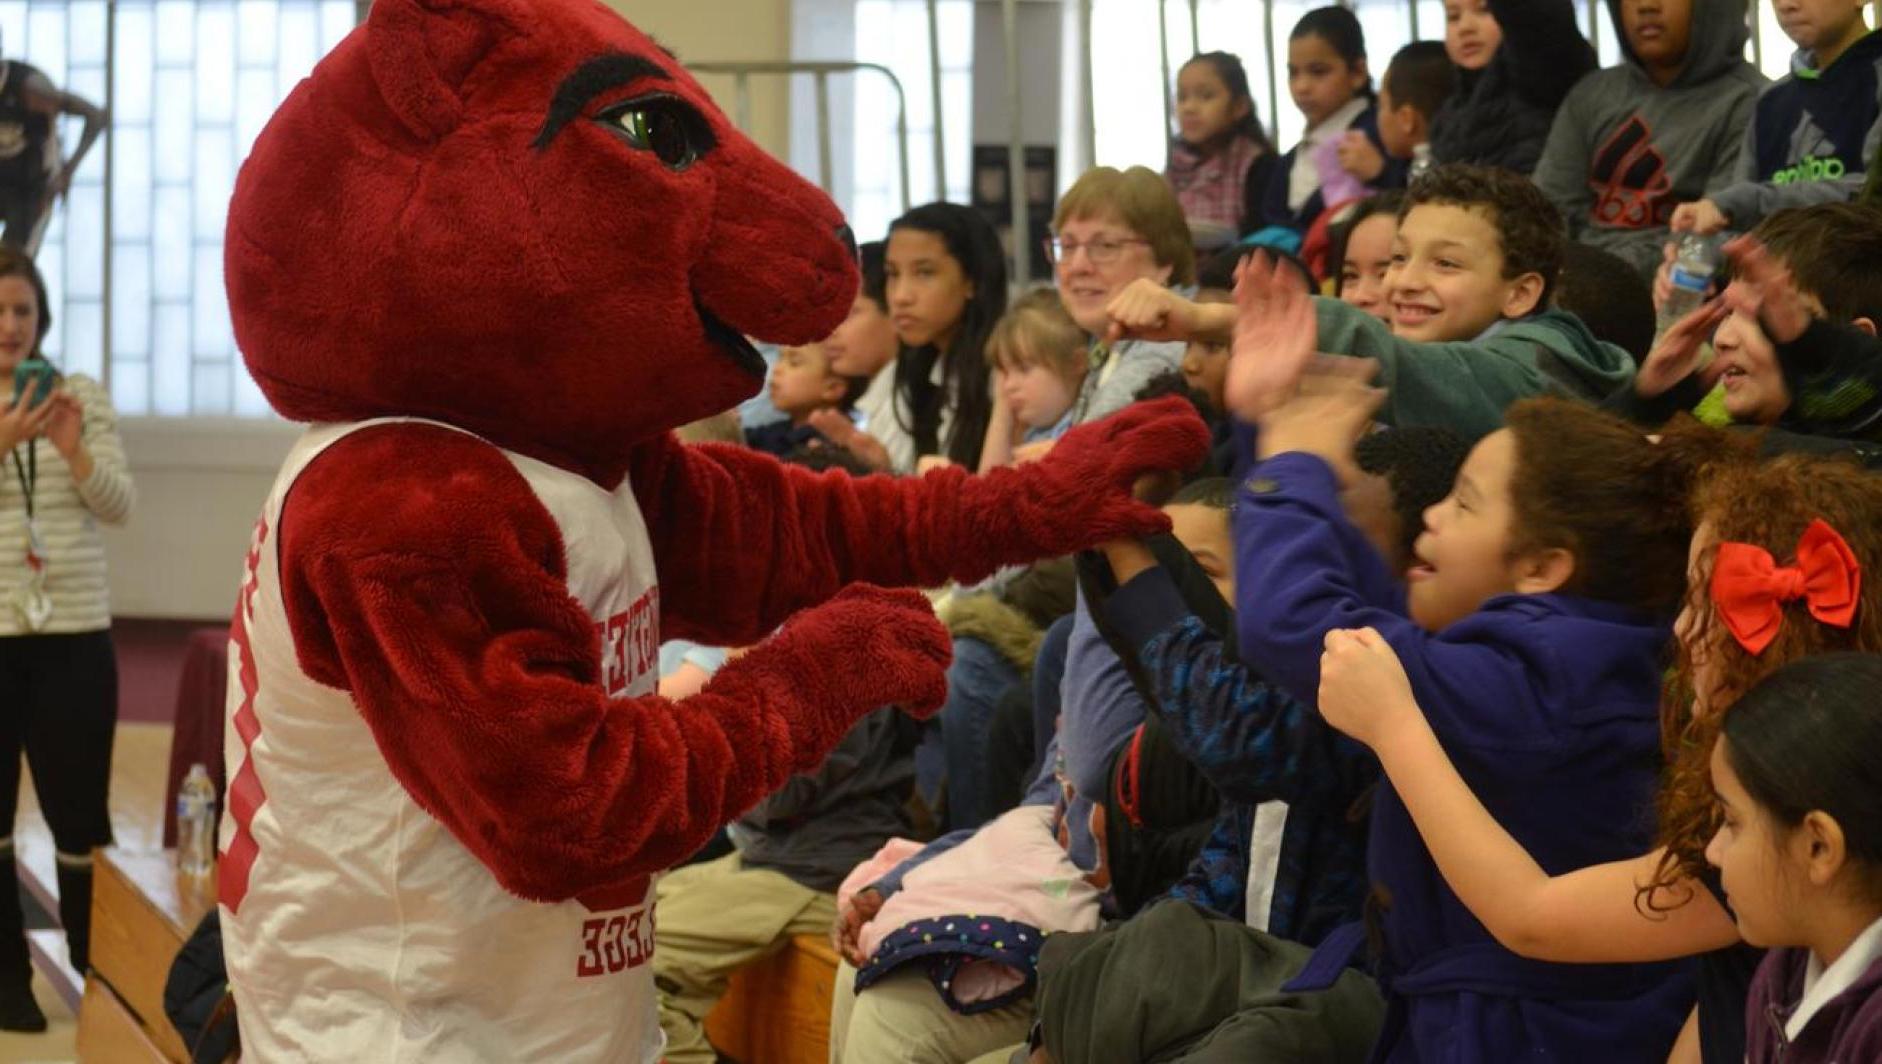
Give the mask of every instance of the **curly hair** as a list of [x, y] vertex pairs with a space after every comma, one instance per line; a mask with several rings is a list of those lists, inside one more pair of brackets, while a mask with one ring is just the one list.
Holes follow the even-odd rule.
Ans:
[[1509, 482], [1513, 511], [1511, 550], [1515, 554], [1558, 548], [1570, 552], [1576, 564], [1562, 592], [1671, 616], [1685, 587], [1685, 560], [1693, 526], [1685, 504], [1693, 478], [1720, 446], [1717, 432], [1694, 423], [1670, 426], [1656, 443], [1629, 422], [1579, 402], [1558, 398], [1532, 398], [1510, 405], [1504, 418], [1516, 444], [1516, 469]]
[[[1666, 850], [1651, 882], [1641, 887], [1636, 903], [1653, 912], [1676, 908], [1691, 896], [1686, 882], [1706, 871], [1704, 852], [1720, 821], [1708, 766], [1725, 708], [1783, 665], [1811, 656], [1842, 651], [1882, 652], [1882, 482], [1847, 458], [1788, 455], [1760, 464], [1742, 452], [1703, 471], [1690, 499], [1700, 548], [1694, 556], [1679, 635], [1678, 666], [1662, 708], [1662, 734], [1669, 773], [1659, 797], [1659, 841]], [[1842, 534], [1865, 573], [1854, 624], [1845, 630], [1815, 622], [1803, 601], [1783, 605], [1783, 623], [1774, 641], [1759, 655], [1750, 654], [1732, 638], [1712, 606], [1709, 590], [1713, 559], [1720, 542], [1750, 543], [1769, 551], [1780, 564], [1791, 561], [1805, 526], [1818, 517]]]
[[1509, 281], [1531, 272], [1539, 274], [1545, 283], [1537, 307], [1549, 306], [1561, 271], [1568, 233], [1561, 213], [1530, 179], [1507, 170], [1463, 164], [1439, 165], [1410, 184], [1398, 213], [1401, 225], [1411, 210], [1425, 204], [1461, 207], [1481, 212], [1497, 231], [1504, 258], [1503, 277]]

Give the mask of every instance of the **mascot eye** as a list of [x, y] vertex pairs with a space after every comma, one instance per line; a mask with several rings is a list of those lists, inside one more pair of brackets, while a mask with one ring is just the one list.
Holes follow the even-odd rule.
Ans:
[[683, 170], [697, 160], [701, 152], [703, 139], [695, 134], [697, 124], [690, 113], [676, 101], [648, 100], [628, 103], [604, 117], [614, 124], [630, 145], [638, 149], [652, 152], [664, 166], [675, 171]]

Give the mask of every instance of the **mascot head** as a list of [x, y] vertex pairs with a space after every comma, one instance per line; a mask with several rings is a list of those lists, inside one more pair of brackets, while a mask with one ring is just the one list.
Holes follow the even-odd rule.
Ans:
[[831, 200], [740, 135], [670, 54], [595, 0], [375, 0], [368, 18], [293, 91], [259, 137], [237, 180], [226, 236], [226, 274], [234, 331], [254, 379], [281, 414], [310, 422], [411, 414], [457, 424], [504, 445], [606, 481], [617, 480], [636, 441], [735, 404], [758, 390], [765, 366], [743, 336], [800, 344], [825, 336], [844, 318], [858, 282], [849, 233]]

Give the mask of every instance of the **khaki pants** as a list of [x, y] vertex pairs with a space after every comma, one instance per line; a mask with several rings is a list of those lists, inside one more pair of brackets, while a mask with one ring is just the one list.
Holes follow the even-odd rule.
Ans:
[[717, 1056], [702, 1030], [705, 1017], [724, 994], [731, 973], [782, 947], [793, 934], [829, 935], [835, 916], [835, 895], [807, 889], [778, 872], [744, 868], [736, 852], [710, 862], [684, 867], [657, 881], [656, 944], [653, 966], [659, 994], [660, 1022], [668, 1041], [664, 1059], [670, 1064], [713, 1064]]
[[901, 969], [857, 995], [854, 989], [856, 970], [845, 961], [838, 966], [832, 1005], [831, 1064], [961, 1064], [1003, 1049], [1010, 1053], [1012, 1047], [1025, 1040], [1033, 1019], [1032, 1001], [1028, 999], [994, 1010], [969, 1016], [954, 1012], [944, 1003], [924, 971], [912, 967]]

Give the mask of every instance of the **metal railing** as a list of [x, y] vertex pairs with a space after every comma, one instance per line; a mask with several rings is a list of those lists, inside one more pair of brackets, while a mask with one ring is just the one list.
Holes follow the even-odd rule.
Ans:
[[[835, 75], [854, 75], [867, 71], [886, 77], [896, 97], [896, 135], [899, 163], [899, 191], [904, 212], [911, 207], [909, 130], [906, 94], [898, 77], [886, 65], [853, 61], [710, 61], [688, 63], [686, 68], [696, 74], [725, 75], [734, 78], [734, 123], [742, 130], [751, 130], [751, 77], [758, 76], [793, 77], [806, 74], [814, 78], [817, 121], [819, 184], [827, 194], [833, 192], [834, 170], [828, 78]], [[936, 95], [935, 189], [946, 189], [939, 111], [940, 98]]]

